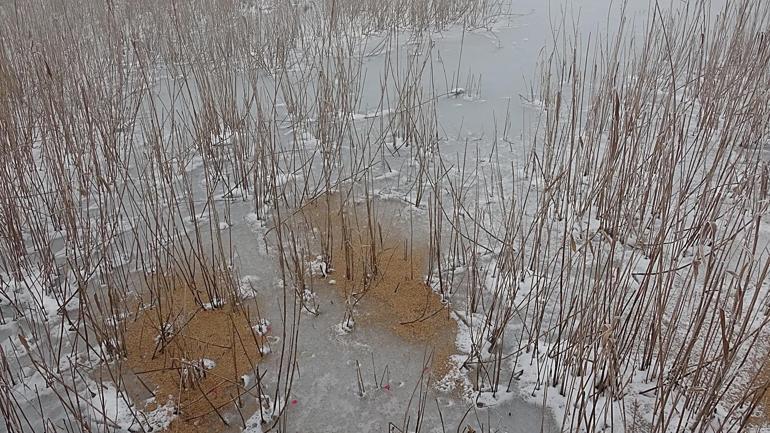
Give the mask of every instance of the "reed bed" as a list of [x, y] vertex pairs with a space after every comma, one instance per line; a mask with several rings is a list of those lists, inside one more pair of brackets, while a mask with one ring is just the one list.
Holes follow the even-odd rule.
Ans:
[[[767, 142], [770, 51], [767, 47], [768, 7], [761, 1], [737, 0], [712, 16], [708, 1], [691, 2], [671, 11], [651, 2], [642, 33], [621, 19], [611, 37], [583, 39], [566, 24], [556, 25], [534, 84], [522, 101], [534, 115], [519, 139], [512, 138], [510, 110], [487, 143], [465, 141], [461, 155], [443, 152], [447, 140], [438, 113], [443, 100], [484, 95], [483, 78], [437, 61], [434, 34], [450, 28], [464, 32], [487, 32], [512, 10], [506, 2], [490, 0], [326, 1], [314, 2], [205, 0], [184, 2], [66, 0], [18, 2], [0, 5], [0, 324], [5, 340], [0, 348], [0, 407], [6, 431], [286, 431], [291, 423], [292, 388], [300, 376], [302, 326], [324, 313], [316, 294], [318, 279], [337, 279], [347, 306], [339, 324], [353, 333], [358, 301], [367, 297], [398, 312], [395, 332], [437, 316], [442, 351], [427, 356], [403, 420], [389, 425], [390, 431], [420, 431], [433, 421], [444, 430], [492, 431], [478, 411], [521, 395], [551, 409], [562, 431], [741, 431], [766, 422], [762, 406], [770, 384], [765, 366], [768, 353]], [[394, 273], [427, 300], [423, 317], [401, 321], [416, 298], [375, 290]], [[441, 407], [431, 418], [429, 400], [449, 388], [462, 400], [464, 413], [454, 425], [445, 425]], [[256, 282], [242, 275], [243, 258], [263, 248], [277, 282]], [[379, 205], [395, 201], [412, 217], [396, 237], [384, 236]], [[382, 56], [379, 85], [372, 87], [363, 60]], [[362, 364], [355, 362], [360, 395], [367, 391]], [[398, 273], [384, 258], [398, 251]], [[458, 347], [444, 348], [457, 331]]]
[[[769, 385], [761, 368], [767, 356], [767, 240], [764, 231], [767, 208], [766, 111], [768, 55], [764, 42], [768, 9], [763, 3], [742, 1], [711, 15], [705, 3], [689, 4], [673, 14], [652, 3], [641, 38], [620, 21], [614, 38], [585, 41], [565, 26], [554, 31], [554, 49], [544, 56], [539, 83], [525, 101], [539, 112], [526, 163], [513, 167], [511, 185], [488, 185], [486, 190], [508, 204], [500, 220], [505, 230], [486, 235], [482, 217], [462, 204], [463, 191], [452, 188], [455, 206], [477, 223], [453, 237], [473, 240], [463, 255], [447, 254], [447, 266], [471, 266], [471, 275], [463, 280], [468, 298], [465, 317], [473, 343], [465, 365], [480, 376], [476, 401], [494, 404], [517, 384], [534, 400], [553, 408], [563, 431], [743, 431], [755, 425], [757, 410]], [[493, 254], [484, 258], [475, 244], [479, 236]], [[477, 308], [482, 291], [487, 289], [491, 302]]]

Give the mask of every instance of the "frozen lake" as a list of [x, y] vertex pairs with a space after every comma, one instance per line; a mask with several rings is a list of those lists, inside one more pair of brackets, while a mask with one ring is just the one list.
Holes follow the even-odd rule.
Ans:
[[71, 0], [72, 4], [3, 6], [0, 69], [4, 149], [0, 218], [4, 223], [2, 251], [0, 431], [378, 432], [742, 431], [764, 427], [768, 246], [766, 136], [770, 55], [764, 47], [769, 8], [747, 0], [720, 21], [726, 2], [670, 2], [584, 0], [488, 2], [465, 0], [399, 2], [400, 9], [382, 2], [221, 2], [97, 5], [87, 0]]

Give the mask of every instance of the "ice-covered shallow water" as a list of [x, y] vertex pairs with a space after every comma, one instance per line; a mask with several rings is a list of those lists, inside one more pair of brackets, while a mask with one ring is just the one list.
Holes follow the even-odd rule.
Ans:
[[[423, 360], [429, 349], [405, 342], [379, 329], [368, 329], [361, 325], [350, 334], [339, 336], [334, 330], [342, 313], [327, 305], [328, 312], [323, 316], [306, 321], [302, 328], [300, 363], [300, 375], [293, 391], [298, 403], [289, 412], [289, 431], [323, 432], [328, 431], [393, 431], [388, 427], [391, 423], [401, 428], [406, 416], [412, 419], [412, 427], [417, 421], [418, 397], [415, 393], [423, 367]], [[472, 418], [478, 417], [494, 431], [518, 432], [555, 431], [548, 415], [541, 408], [525, 403], [517, 397], [493, 407], [475, 408], [473, 404], [450, 395], [431, 391], [425, 411], [423, 432], [441, 432], [441, 418], [447, 427], [460, 425], [461, 419], [469, 407], [473, 407]], [[358, 368], [357, 360], [367, 389], [365, 396], [359, 397], [356, 375]], [[319, 301], [330, 304], [333, 300], [321, 294]], [[468, 425], [477, 423], [469, 420]]]
[[[513, 2], [512, 15], [490, 29], [464, 32], [456, 28], [429, 37], [434, 44], [429, 52], [435, 88], [440, 95], [436, 103], [438, 126], [442, 138], [441, 152], [451, 159], [471, 146], [474, 150], [471, 157], [486, 160], [496, 141], [506, 139], [510, 144], [499, 148], [498, 157], [517, 165], [523, 152], [522, 132], [537, 113], [538, 104], [528, 95], [538, 62], [546, 52], [543, 47], [553, 42], [553, 24], [564, 11], [571, 19], [567, 27], [575, 23], [584, 36], [597, 31], [611, 33], [617, 28], [618, 15], [607, 12], [608, 2], [599, 0], [549, 2], [527, 0]], [[392, 431], [390, 423], [400, 427], [405, 417], [416, 418], [413, 394], [422, 372], [422, 361], [429, 348], [409, 343], [378, 329], [358, 327], [351, 334], [339, 335], [335, 330], [344, 314], [344, 307], [338, 295], [329, 290], [318, 290], [322, 314], [316, 317], [304, 315], [301, 321], [297, 374], [287, 412], [287, 431]], [[442, 419], [448, 431], [454, 430], [470, 406], [472, 419], [493, 431], [512, 432], [552, 431], [556, 428], [549, 412], [514, 395], [491, 407], [477, 407], [473, 401], [431, 391], [426, 410], [425, 431], [442, 431]], [[236, 265], [240, 274], [259, 277], [260, 300], [268, 306], [266, 315], [276, 326], [276, 334], [281, 330], [276, 313], [279, 309], [281, 289], [276, 277], [275, 252], [263, 244], [264, 229], [253, 230], [253, 221], [247, 217], [253, 210], [251, 204], [233, 202], [229, 213], [230, 225], [220, 229], [232, 242], [237, 254]], [[365, 76], [363, 99], [352, 114], [364, 115], [390, 109], [380, 104], [379, 77], [384, 68], [384, 54], [365, 57], [363, 68]], [[646, 0], [630, 1], [626, 14], [629, 24], [642, 29], [650, 6]], [[390, 177], [385, 167], [380, 167], [383, 177], [375, 186], [381, 191], [394, 191], [396, 197], [408, 195], [397, 174]], [[0, 328], [4, 351], [12, 352], [11, 340], [18, 332], [17, 326], [12, 324]], [[387, 157], [389, 166], [401, 169], [412, 162], [412, 158], [405, 152]], [[368, 391], [362, 398], [357, 391], [357, 360]], [[63, 411], [49, 397], [46, 415]], [[409, 45], [406, 40], [400, 46], [400, 56], [409, 56]], [[29, 400], [29, 413], [34, 413], [37, 401]], [[159, 99], [170, 102], [165, 92], [159, 90]], [[4, 315], [12, 318], [12, 312], [3, 304]], [[200, 175], [202, 168], [192, 169], [193, 178]], [[387, 367], [388, 375], [384, 382], [381, 377]], [[197, 184], [193, 190], [200, 192], [203, 185]], [[168, 103], [169, 111], [177, 109]], [[355, 120], [365, 125], [368, 120]]]
[[[297, 362], [298, 368], [287, 409], [287, 431], [298, 432], [399, 431], [407, 424], [413, 432], [417, 422], [423, 423], [420, 431], [431, 432], [453, 431], [459, 426], [484, 426], [488, 431], [509, 432], [558, 431], [548, 411], [521, 398], [514, 382], [510, 392], [500, 392], [500, 399], [491, 406], [461, 396], [463, 388], [443, 392], [425, 384], [429, 374], [424, 363], [434, 347], [404, 340], [385, 327], [365, 321], [366, 316], [379, 306], [363, 301], [354, 314], [358, 323], [351, 332], [340, 332], [339, 327], [345, 316], [344, 300], [335, 286], [327, 283], [342, 276], [336, 271], [325, 279], [318, 277], [315, 287], [320, 315], [302, 314], [300, 324]], [[273, 333], [278, 336], [282, 332], [275, 313], [279, 310], [281, 292], [274, 275], [270, 249], [267, 255], [248, 240], [262, 235], [266, 229], [254, 229], [246, 223], [232, 226], [232, 235], [239, 240], [238, 255], [239, 268], [243, 274], [257, 277], [256, 284], [260, 305], [270, 311], [266, 316], [274, 325]], [[407, 224], [409, 213], [414, 211], [412, 206], [397, 200], [379, 203], [384, 215], [394, 215], [388, 224]], [[424, 412], [419, 417], [420, 392], [427, 392]], [[363, 378], [364, 396], [360, 392], [358, 374]], [[442, 378], [433, 376], [432, 383]], [[269, 365], [275, 358], [266, 360]], [[457, 308], [463, 301], [458, 299]]]

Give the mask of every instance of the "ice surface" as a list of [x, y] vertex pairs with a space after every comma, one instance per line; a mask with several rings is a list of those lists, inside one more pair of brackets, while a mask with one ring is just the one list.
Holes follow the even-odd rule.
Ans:
[[[440, 130], [439, 152], [453, 162], [471, 148], [469, 166], [479, 164], [482, 180], [490, 176], [491, 150], [497, 141], [508, 143], [498, 149], [497, 157], [505, 161], [503, 177], [520, 180], [524, 145], [521, 135], [530, 117], [540, 115], [547, 105], [527, 93], [544, 45], [553, 43], [550, 28], [556, 9], [572, 11], [582, 35], [599, 30], [611, 32], [617, 16], [608, 15], [606, 0], [555, 1], [519, 0], [512, 2], [515, 15], [490, 28], [464, 32], [458, 26], [432, 36], [431, 62], [449, 73], [439, 81], [435, 103]], [[297, 360], [298, 368], [289, 399], [265, 404], [267, 413], [256, 413], [246, 421], [245, 433], [262, 433], [261, 417], [268, 419], [285, 409], [289, 432], [389, 431], [389, 423], [399, 424], [406, 414], [414, 418], [413, 392], [419, 387], [424, 358], [431, 349], [405, 342], [393, 334], [348, 316], [344, 301], [336, 294], [336, 278], [322, 257], [311, 257], [306, 264], [321, 288], [301, 293], [316, 310], [301, 316]], [[550, 368], [525, 352], [505, 365], [506, 373], [519, 372], [515, 381], [498, 389], [454, 393], [455, 382], [472, 389], [471, 370], [461, 366], [472, 350], [471, 341], [484, 331], [475, 328], [484, 318], [463, 315], [464, 300], [452, 300], [460, 330], [451, 378], [434, 378], [440, 385], [426, 408], [427, 431], [440, 431], [441, 420], [453, 430], [469, 409], [493, 431], [514, 432], [555, 431], [568, 410], [565, 397], [542, 385], [542, 374]], [[264, 318], [254, 327], [257, 335], [270, 337], [262, 352], [267, 356], [264, 369], [275, 368], [281, 343], [282, 284], [272, 284], [278, 277], [275, 245], [265, 238], [274, 235], [270, 206], [255, 211], [250, 192], [231, 180], [224, 179], [217, 185], [215, 202], [199, 203], [182, 217], [187, 224], [206, 226], [215, 222], [211, 208], [228, 210], [228, 219], [212, 226], [230, 239], [236, 252], [242, 298], [258, 298]], [[66, 336], [75, 332], [59, 315], [78, 302], [71, 292], [58, 294], [45, 288], [40, 270], [30, 270], [20, 281], [3, 274], [0, 302], [4, 317], [16, 317], [0, 324], [3, 352], [17, 356], [30, 365], [28, 350], [18, 336], [29, 334], [30, 324], [8, 305], [23, 305]], [[413, 175], [426, 162], [412, 153], [414, 137], [390, 136], [381, 144], [394, 152], [392, 157], [374, 161], [373, 191], [381, 200], [395, 200], [424, 222], [428, 209], [424, 202], [418, 209]], [[75, 386], [92, 391], [83, 401], [93, 422], [117, 431], [136, 431], [137, 424], [163, 430], [173, 419], [173, 408], [167, 405], [144, 413], [139, 422], [124, 395], [108, 382], [98, 387], [93, 380], [77, 379]], [[336, 117], [365, 127], [371, 123], [387, 121], [398, 114], [395, 107], [383, 106], [380, 93], [382, 73], [386, 70], [382, 48], [363, 56], [364, 94], [357, 108], [336, 112]], [[51, 386], [42, 375], [28, 368], [12, 372], [21, 380], [13, 389], [25, 410], [35, 415], [40, 394], [48, 418], [60, 418], [66, 410], [56, 403]], [[305, 152], [327, 152], [327, 144], [302, 125], [285, 128], [286, 141]], [[304, 182], [312, 186], [318, 179], [306, 179], [300, 168], [280, 166], [273, 177], [274, 187], [289, 189]], [[524, 272], [515, 286], [515, 303], [527, 298], [534, 287], [545, 282], [545, 276]], [[194, 153], [176, 162], [181, 170], [199, 179], [205, 163], [200, 154]], [[240, 137], [223, 125], [219, 134], [203, 138], [216, 147], [235, 147]], [[626, 13], [629, 21], [640, 20], [650, 10], [647, 0], [630, 0]], [[599, 232], [597, 220], [577, 221], [575, 249], [588, 244], [577, 235], [588, 231]], [[645, 270], [645, 258], [618, 249], [618, 260], [630, 260], [637, 271]], [[627, 377], [642, 403], [649, 384], [639, 375]], [[490, 265], [483, 281], [490, 293], [499, 286], [495, 269]], [[160, 100], [169, 103], [172, 85], [161, 82], [154, 90]], [[81, 257], [82, 253], [61, 245], [56, 258]], [[508, 110], [514, 112], [506, 135], [499, 128]], [[203, 305], [207, 311], [224, 306], [225, 299], [216, 299]], [[269, 2], [256, 2], [252, 10], [270, 10]], [[501, 210], [490, 205], [489, 220], [499, 217]], [[699, 250], [681, 262], [688, 263], [707, 252]], [[254, 374], [241, 377], [247, 387], [254, 384]], [[206, 187], [198, 182], [190, 187], [195, 195]], [[459, 178], [459, 167], [453, 166], [447, 175]], [[106, 358], [108, 350], [103, 343], [97, 357]], [[108, 323], [115, 326], [125, 317], [113, 316]], [[590, 392], [588, 382], [572, 392]], [[542, 180], [533, 176], [529, 181], [537, 188]], [[124, 257], [113, 264], [126, 265], [132, 260]], [[607, 402], [600, 412], [620, 402]], [[57, 239], [66, 238], [66, 232], [58, 230]], [[514, 321], [510, 333], [515, 334], [519, 325]], [[214, 361], [202, 359], [208, 369]], [[356, 379], [362, 375], [363, 391]], [[356, 313], [366, 317], [364, 307]], [[483, 77], [476, 86], [474, 77]]]

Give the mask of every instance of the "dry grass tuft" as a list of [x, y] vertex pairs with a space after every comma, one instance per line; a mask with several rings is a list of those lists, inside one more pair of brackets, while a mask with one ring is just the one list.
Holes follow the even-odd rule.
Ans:
[[[428, 249], [424, 241], [404, 235], [405, 230], [394, 221], [377, 221], [374, 240], [369, 234], [366, 205], [341, 204], [338, 195], [332, 195], [328, 200], [324, 197], [314, 200], [304, 208], [303, 215], [311, 226], [320, 228], [321, 235], [326, 237], [331, 228], [330, 266], [335, 271], [330, 278], [335, 278], [340, 295], [363, 313], [355, 321], [365, 326], [383, 327], [407, 342], [425, 346], [432, 354], [430, 367], [432, 378], [441, 379], [452, 369], [448, 358], [456, 352], [457, 323], [450, 317], [450, 309], [425, 282]], [[378, 203], [381, 214], [393, 209], [386, 203]], [[346, 276], [346, 261], [350, 261], [350, 275]], [[348, 231], [347, 236], [342, 235], [345, 227]], [[376, 256], [372, 261], [372, 248]]]
[[[238, 411], [246, 392], [240, 377], [254, 371], [261, 358], [260, 348], [265, 344], [264, 339], [253, 331], [247, 306], [227, 304], [212, 309], [202, 308], [196, 300], [195, 288], [184, 283], [182, 279], [171, 277], [164, 286], [153, 288], [153, 301], [138, 310], [134, 320], [128, 323], [126, 337], [127, 366], [155, 396], [154, 404], [163, 405], [172, 400], [178, 409], [178, 416], [168, 428], [168, 432], [203, 432], [223, 428], [224, 414]], [[161, 331], [164, 327], [168, 330], [161, 339]], [[242, 413], [246, 418], [252, 414]]]

